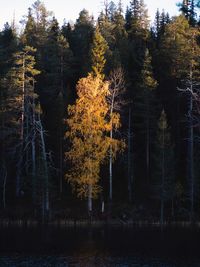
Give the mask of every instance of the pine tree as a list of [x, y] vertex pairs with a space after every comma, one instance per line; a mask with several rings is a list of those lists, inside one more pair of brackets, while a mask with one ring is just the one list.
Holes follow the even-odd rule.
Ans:
[[[135, 94], [135, 97], [133, 105], [133, 114], [135, 129], [135, 150], [137, 151], [138, 157], [142, 166], [139, 172], [143, 174], [142, 186], [144, 186], [144, 192], [146, 189], [146, 194], [150, 184], [151, 170], [151, 160], [152, 144], [154, 143], [156, 128], [157, 106], [156, 92], [155, 90], [157, 87], [157, 81], [155, 80], [152, 68], [152, 60], [148, 49], [146, 49], [144, 61], [142, 69]], [[135, 165], [139, 166], [139, 162]]]
[[94, 30], [94, 20], [92, 16], [90, 16], [88, 11], [84, 9], [79, 13], [79, 17], [76, 21], [75, 26], [74, 24], [74, 29], [71, 33], [71, 42], [69, 39], [70, 48], [72, 51], [74, 56], [74, 60], [73, 65], [75, 66], [74, 75], [74, 83], [76, 83], [80, 78], [81, 77], [87, 76], [87, 75], [90, 70], [91, 63], [90, 60], [90, 54], [89, 56]]
[[160, 12], [158, 9], [155, 16], [154, 27], [154, 34], [156, 38], [155, 37], [156, 41], [156, 48], [158, 49], [160, 47], [160, 43], [163, 36], [165, 32], [165, 29], [166, 25], [170, 22], [169, 13], [165, 14], [165, 12], [163, 9], [161, 13]]
[[154, 171], [153, 188], [153, 198], [160, 200], [160, 222], [162, 226], [164, 222], [164, 209], [166, 201], [173, 201], [175, 187], [174, 172], [174, 157], [173, 146], [171, 142], [170, 130], [168, 126], [166, 114], [163, 109], [158, 123], [158, 127], [157, 140], [154, 160], [156, 164]]
[[[114, 30], [115, 26], [114, 24], [104, 12], [101, 12], [98, 18], [98, 26], [101, 34], [107, 43], [108, 45], [108, 47], [105, 55], [107, 63], [105, 71], [107, 73], [109, 73], [110, 70], [109, 67], [112, 63], [112, 50], [114, 49], [115, 45], [115, 41]], [[108, 71], [107, 69], [108, 67]], [[114, 14], [113, 15], [114, 17]]]
[[18, 52], [14, 55], [15, 59], [15, 66], [11, 69], [10, 74], [11, 81], [12, 87], [12, 91], [15, 87], [16, 92], [18, 92], [18, 96], [16, 96], [16, 100], [19, 97], [18, 101], [21, 106], [20, 135], [19, 133], [20, 141], [20, 154], [19, 159], [17, 164], [16, 185], [16, 196], [20, 197], [20, 192], [22, 189], [21, 177], [23, 168], [22, 166], [24, 158], [25, 159], [24, 166], [25, 164], [26, 174], [28, 174], [29, 169], [28, 165], [29, 165], [31, 140], [32, 136], [32, 125], [33, 127], [32, 118], [32, 112], [34, 112], [31, 107], [33, 104], [35, 96], [34, 93], [34, 87], [35, 79], [34, 77], [40, 73], [35, 67], [35, 59], [33, 55], [36, 51], [33, 47], [25, 46], [22, 51]]
[[103, 73], [106, 61], [105, 56], [104, 58], [107, 48], [108, 50], [108, 46], [105, 40], [101, 34], [99, 30], [99, 29], [98, 25], [97, 27], [94, 34], [92, 47], [91, 51], [92, 67], [92, 72], [94, 76], [98, 76], [100, 75], [102, 79], [104, 79], [104, 75]]
[[158, 8], [155, 15], [155, 19], [154, 23], [155, 27], [154, 25], [156, 37], [158, 38], [158, 37], [160, 30], [160, 25], [161, 27], [160, 23], [161, 25], [160, 20], [160, 12]]
[[[48, 11], [45, 6], [44, 3], [39, 0], [38, 0], [33, 3], [32, 7], [28, 9], [28, 13], [27, 17], [25, 21], [25, 27], [24, 34], [25, 44], [31, 46], [35, 47], [37, 49], [38, 53], [41, 53], [46, 40], [47, 34], [47, 29], [49, 25], [49, 20], [52, 16], [52, 12]], [[39, 56], [36, 60], [38, 61]]]
[[148, 11], [145, 4], [143, 0], [132, 0], [130, 4], [131, 15], [130, 26], [130, 32], [131, 38], [135, 38], [134, 37], [143, 39], [145, 40], [148, 36], [148, 30], [149, 22], [148, 15]]
[[[171, 111], [172, 124], [173, 130], [175, 134], [176, 152], [178, 156], [183, 149], [188, 150], [185, 164], [187, 171], [185, 170], [187, 180], [190, 185], [190, 218], [193, 218], [194, 196], [194, 191], [193, 152], [193, 137], [192, 116], [193, 103], [191, 94], [181, 94], [177, 88], [186, 89], [192, 87], [193, 82], [191, 83], [193, 75], [197, 65], [199, 52], [198, 51], [197, 38], [198, 34], [194, 28], [190, 26], [188, 20], [182, 15], [175, 18], [166, 26], [165, 31], [161, 44], [160, 54], [162, 61], [159, 65], [165, 66], [165, 72], [161, 72], [158, 79], [160, 84], [161, 93], [164, 103], [170, 105], [173, 115]], [[189, 114], [189, 119], [186, 125], [185, 118], [186, 118], [185, 114]], [[188, 127], [188, 132], [181, 133], [186, 126]], [[180, 137], [181, 135], [188, 142], [183, 142]], [[177, 173], [179, 177], [180, 168]], [[163, 66], [159, 68], [162, 70]], [[180, 161], [181, 157], [177, 160]], [[183, 124], [182, 120], [185, 124]]]
[[[6, 76], [6, 75], [10, 69], [13, 63], [13, 58], [12, 56], [18, 48], [18, 39], [16, 34], [8, 23], [6, 23], [3, 30], [0, 34], [0, 45], [1, 43], [0, 50], [0, 78], [3, 83], [2, 79]], [[1, 85], [2, 86], [3, 86], [2, 82]]]
[[57, 97], [60, 87], [61, 77], [60, 66], [59, 47], [58, 42], [58, 38], [60, 34], [60, 30], [59, 28], [58, 21], [53, 17], [54, 18], [50, 21], [49, 26], [47, 29], [47, 33], [46, 40], [44, 46], [45, 46], [45, 50], [43, 52], [43, 56], [45, 60], [44, 59], [43, 66], [44, 73], [43, 76], [43, 90], [42, 94], [46, 94], [46, 105], [54, 101], [51, 100], [53, 100]]
[[123, 38], [125, 38], [127, 34], [126, 35], [125, 24], [125, 20], [123, 14], [123, 10], [121, 4], [121, 2], [119, 2], [119, 5], [113, 16], [113, 21], [114, 27], [113, 32], [115, 36], [116, 44], [118, 41], [118, 39]]
[[[125, 20], [123, 16], [123, 12], [121, 3], [119, 1], [119, 3], [112, 15], [112, 20], [111, 20], [108, 15], [107, 17], [105, 11], [100, 13], [99, 17], [98, 18], [98, 23], [100, 31], [102, 35], [106, 41], [108, 45], [108, 48], [106, 52], [105, 56], [107, 63], [105, 68], [105, 72], [108, 76], [110, 72], [111, 71], [116, 68], [120, 67], [123, 54], [127, 54], [127, 33], [125, 27]], [[125, 58], [124, 61], [126, 61]]]
[[26, 21], [24, 22], [25, 24], [25, 28], [23, 33], [21, 37], [22, 43], [27, 45], [32, 46], [36, 45], [37, 40], [36, 37], [37, 27], [36, 22], [34, 18], [32, 13], [32, 9], [30, 7], [28, 10], [28, 13]]
[[194, 107], [194, 96], [198, 90], [200, 73], [199, 68], [200, 49], [198, 44], [197, 39], [199, 35], [199, 31], [194, 28], [190, 28], [189, 32], [187, 33], [188, 39], [188, 50], [190, 46], [190, 51], [186, 50], [188, 54], [187, 63], [187, 69], [183, 70], [185, 75], [182, 81], [182, 87], [181, 91], [185, 92], [187, 99], [187, 125], [188, 129], [187, 138], [187, 174], [189, 189], [190, 211], [190, 220], [192, 221], [194, 218], [194, 210], [195, 202], [196, 188], [195, 190], [196, 185], [195, 172], [194, 161], [195, 149], [194, 145], [195, 141], [194, 116], [195, 118], [194, 112], [195, 114]]
[[112, 49], [112, 56], [111, 56], [109, 64], [110, 70], [120, 68], [120, 66], [124, 65], [126, 61], [127, 52], [128, 48], [128, 36], [127, 32], [125, 28], [125, 23], [126, 23], [124, 18], [123, 13], [122, 7], [120, 2], [119, 1], [119, 6], [114, 15], [113, 20], [113, 27], [114, 25], [113, 31], [114, 41], [114, 45]]
[[0, 164], [1, 168], [0, 175], [0, 187], [2, 188], [1, 199], [3, 204], [3, 208], [6, 209], [7, 199], [7, 186], [9, 179], [9, 173], [12, 168], [12, 164], [14, 164], [13, 160], [11, 160], [11, 155], [10, 151], [12, 151], [13, 144], [14, 138], [11, 137], [14, 131], [15, 127], [15, 122], [12, 118], [16, 111], [12, 113], [13, 112], [10, 111], [14, 109], [12, 101], [13, 97], [10, 90], [8, 89], [9, 85], [8, 76], [9, 71], [12, 66], [14, 60], [13, 58], [13, 54], [18, 48], [18, 39], [15, 30], [6, 23], [3, 30], [0, 33]]
[[197, 23], [197, 18], [196, 20], [197, 15], [195, 11], [196, 3], [195, 5], [195, 0], [183, 0], [183, 2], [178, 4], [178, 5], [180, 8], [180, 10], [182, 13], [186, 18], [190, 24], [191, 26], [195, 26]]
[[125, 20], [126, 22], [125, 27], [127, 32], [129, 32], [131, 28], [131, 21], [132, 13], [130, 7], [127, 6], [125, 16]]
[[114, 18], [115, 13], [117, 9], [117, 7], [113, 1], [111, 1], [109, 2], [108, 11], [108, 19], [112, 22]]
[[154, 91], [157, 86], [157, 81], [154, 79], [153, 74], [151, 63], [151, 58], [147, 49], [146, 51], [143, 68], [141, 75], [141, 82], [140, 86], [141, 92], [140, 92], [143, 97], [142, 96], [141, 104], [143, 104], [144, 112], [144, 114], [141, 110], [141, 117], [142, 115], [144, 120], [145, 126], [145, 131], [146, 147], [145, 151], [146, 157], [145, 155], [146, 161], [146, 172], [147, 180], [149, 180], [150, 174], [150, 152], [151, 140], [152, 130], [153, 132], [155, 126], [153, 121], [155, 120], [155, 93]]

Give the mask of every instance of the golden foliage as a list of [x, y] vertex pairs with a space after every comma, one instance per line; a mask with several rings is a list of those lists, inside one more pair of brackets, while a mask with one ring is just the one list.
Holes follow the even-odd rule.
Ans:
[[108, 137], [108, 134], [112, 127], [117, 129], [120, 125], [119, 120], [120, 119], [118, 114], [113, 114], [112, 118], [109, 117], [109, 107], [105, 97], [109, 94], [109, 85], [107, 82], [103, 82], [100, 76], [95, 77], [89, 73], [88, 77], [80, 79], [77, 86], [77, 90], [78, 98], [75, 104], [69, 107], [68, 110], [69, 117], [67, 122], [69, 129], [66, 134], [71, 142], [71, 149], [66, 154], [66, 156], [72, 165], [71, 171], [67, 173], [66, 178], [72, 186], [74, 191], [77, 192], [78, 197], [83, 198], [88, 196], [88, 191], [89, 185], [92, 185], [92, 197], [96, 198], [101, 189], [98, 183], [100, 178], [99, 176], [101, 164], [105, 162], [110, 145], [113, 145], [113, 155], [122, 147], [120, 141]]

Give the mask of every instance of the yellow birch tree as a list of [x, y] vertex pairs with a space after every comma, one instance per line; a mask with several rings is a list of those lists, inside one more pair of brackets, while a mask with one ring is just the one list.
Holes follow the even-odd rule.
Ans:
[[69, 129], [66, 134], [71, 142], [71, 149], [66, 153], [66, 157], [71, 161], [72, 169], [66, 174], [66, 178], [72, 186], [78, 197], [83, 198], [88, 198], [88, 210], [92, 212], [92, 198], [97, 198], [98, 194], [101, 190], [99, 184], [100, 176], [99, 176], [101, 164], [105, 162], [111, 142], [114, 149], [113, 155], [114, 153], [115, 155], [122, 142], [109, 137], [108, 133], [112, 127], [117, 128], [120, 126], [119, 117], [117, 114], [112, 118], [112, 125], [108, 115], [109, 113], [109, 107], [105, 97], [109, 94], [109, 86], [108, 82], [104, 82], [99, 76], [95, 77], [89, 74], [88, 77], [80, 79], [77, 86], [77, 90], [78, 98], [75, 104], [68, 108], [69, 119], [67, 121]]

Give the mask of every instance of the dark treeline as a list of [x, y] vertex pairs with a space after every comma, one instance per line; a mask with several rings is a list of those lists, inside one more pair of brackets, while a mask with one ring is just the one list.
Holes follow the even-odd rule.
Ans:
[[[96, 22], [86, 9], [81, 11], [75, 23], [65, 23], [60, 27], [57, 20], [45, 7], [43, 3], [37, 0], [28, 11], [22, 22], [20, 35], [16, 29], [14, 21], [10, 26], [7, 22], [0, 33], [0, 212], [2, 218], [77, 218], [87, 216], [87, 208], [85, 198], [88, 198], [88, 210], [96, 216], [124, 216], [138, 220], [194, 220], [199, 219], [200, 209], [200, 154], [199, 150], [200, 90], [199, 72], [200, 56], [200, 22], [198, 18], [199, 5], [198, 1], [183, 1], [180, 5], [180, 15], [172, 17], [163, 10], [156, 12], [154, 23], [151, 28], [144, 0], [132, 0], [124, 12], [121, 1], [117, 3], [106, 1]], [[95, 128], [98, 133], [102, 131], [104, 135], [97, 135], [94, 144], [91, 135], [96, 137], [94, 130], [86, 119], [81, 122], [77, 119], [85, 116], [86, 105], [91, 112], [89, 116], [95, 118]], [[94, 98], [89, 98], [93, 91], [97, 92]], [[93, 164], [88, 175], [88, 164]], [[79, 135], [74, 134], [79, 126]]]

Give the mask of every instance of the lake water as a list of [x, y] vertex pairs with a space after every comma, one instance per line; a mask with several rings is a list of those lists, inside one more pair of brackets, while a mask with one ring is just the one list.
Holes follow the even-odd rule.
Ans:
[[99, 229], [84, 228], [80, 229], [68, 228], [45, 227], [41, 228], [26, 228], [22, 229], [6, 228], [0, 230], [0, 267], [72, 267], [191, 267], [200, 267], [200, 230], [180, 229], [164, 229], [162, 233], [159, 228], [145, 228], [126, 229], [122, 228], [112, 229], [107, 228]]

